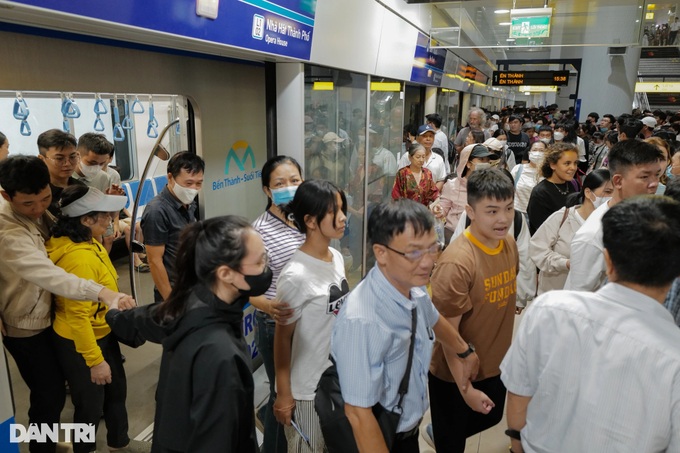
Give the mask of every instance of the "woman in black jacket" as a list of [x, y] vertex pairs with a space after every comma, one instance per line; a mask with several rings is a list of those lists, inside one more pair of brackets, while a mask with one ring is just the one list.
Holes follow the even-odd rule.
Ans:
[[129, 311], [109, 310], [106, 318], [113, 331], [123, 339], [141, 338], [162, 343], [163, 353], [156, 397], [156, 408], [152, 452], [258, 452], [254, 423], [253, 382], [248, 351], [241, 330], [242, 310], [249, 297], [263, 294], [272, 282], [263, 240], [244, 218], [233, 216], [225, 216], [194, 223], [183, 232], [177, 259], [177, 268], [183, 270], [168, 300], [159, 305], [139, 307]]

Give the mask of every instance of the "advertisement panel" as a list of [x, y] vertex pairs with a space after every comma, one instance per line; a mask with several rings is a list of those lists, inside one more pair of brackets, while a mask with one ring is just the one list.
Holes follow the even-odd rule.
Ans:
[[446, 58], [446, 49], [433, 49], [429, 48], [429, 39], [424, 33], [419, 33], [415, 51], [414, 60], [410, 81], [429, 85], [440, 86], [444, 69]]
[[315, 16], [316, 0], [220, 0], [214, 19], [200, 16], [196, 14], [196, 2], [181, 0], [119, 0], [114, 2], [102, 0], [24, 0], [19, 3], [75, 15], [172, 34], [180, 36], [306, 60], [310, 58], [311, 47]]

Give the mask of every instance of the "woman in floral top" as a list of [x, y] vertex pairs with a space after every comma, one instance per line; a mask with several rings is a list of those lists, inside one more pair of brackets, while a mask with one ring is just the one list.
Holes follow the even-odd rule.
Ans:
[[424, 167], [426, 152], [424, 147], [419, 144], [413, 144], [408, 150], [410, 165], [400, 169], [396, 175], [392, 193], [392, 199], [404, 198], [408, 198], [421, 203], [426, 206], [430, 206], [439, 196], [439, 191], [436, 186], [433, 176], [430, 170]]

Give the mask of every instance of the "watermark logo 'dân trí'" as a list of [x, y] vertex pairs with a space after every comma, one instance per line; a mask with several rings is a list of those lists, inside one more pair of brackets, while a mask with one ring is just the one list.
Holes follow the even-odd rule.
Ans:
[[21, 424], [9, 424], [9, 443], [21, 443], [33, 441], [40, 443], [45, 443], [49, 440], [53, 442], [59, 442], [59, 433], [63, 432], [63, 438], [65, 442], [95, 442], [95, 428], [94, 424], [74, 423], [48, 424], [30, 424], [28, 428]]
[[[255, 157], [252, 149], [246, 141], [241, 140], [234, 143], [227, 154], [225, 165], [225, 174], [228, 176], [232, 162], [235, 162], [241, 172], [245, 171], [245, 165], [250, 158], [251, 169], [256, 169], [256, 164]], [[240, 153], [242, 153], [242, 157], [238, 157]]]

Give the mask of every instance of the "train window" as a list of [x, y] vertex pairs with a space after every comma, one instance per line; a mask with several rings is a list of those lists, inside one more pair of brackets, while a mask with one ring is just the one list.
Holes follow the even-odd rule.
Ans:
[[365, 195], [365, 178], [370, 176], [364, 170], [366, 143], [366, 110], [368, 94], [368, 76], [309, 65], [305, 65], [305, 178], [326, 179], [333, 182], [346, 192], [348, 203], [348, 223], [345, 236], [337, 243], [330, 244], [343, 253], [349, 283], [352, 287], [360, 280], [364, 253]]
[[305, 69], [305, 177], [332, 181], [346, 192], [348, 203], [348, 224], [345, 237], [336, 244], [330, 244], [338, 248], [344, 256], [347, 276], [350, 286], [354, 286], [373, 264], [374, 259], [365, 239], [365, 227], [369, 212], [376, 203], [390, 200], [399, 157], [404, 153], [403, 128], [404, 105], [400, 82], [381, 80], [374, 86], [371, 79], [365, 75], [315, 66], [307, 65]]
[[446, 90], [439, 88], [437, 95], [437, 113], [441, 116], [442, 120], [441, 128], [452, 141], [456, 135], [458, 126], [459, 106], [459, 92], [451, 90]]
[[[37, 138], [44, 131], [55, 128], [69, 132], [77, 138], [88, 132], [103, 133], [116, 147], [112, 164], [119, 172], [123, 181], [133, 180], [138, 178], [159, 134], [166, 125], [176, 118], [180, 118], [179, 126], [168, 132], [168, 149], [172, 154], [188, 148], [187, 138], [188, 100], [182, 95], [113, 93], [71, 93], [24, 91], [0, 91], [0, 131], [9, 138], [11, 154], [38, 155]], [[156, 172], [165, 173], [165, 168], [155, 168]], [[166, 163], [158, 162], [159, 166]]]

